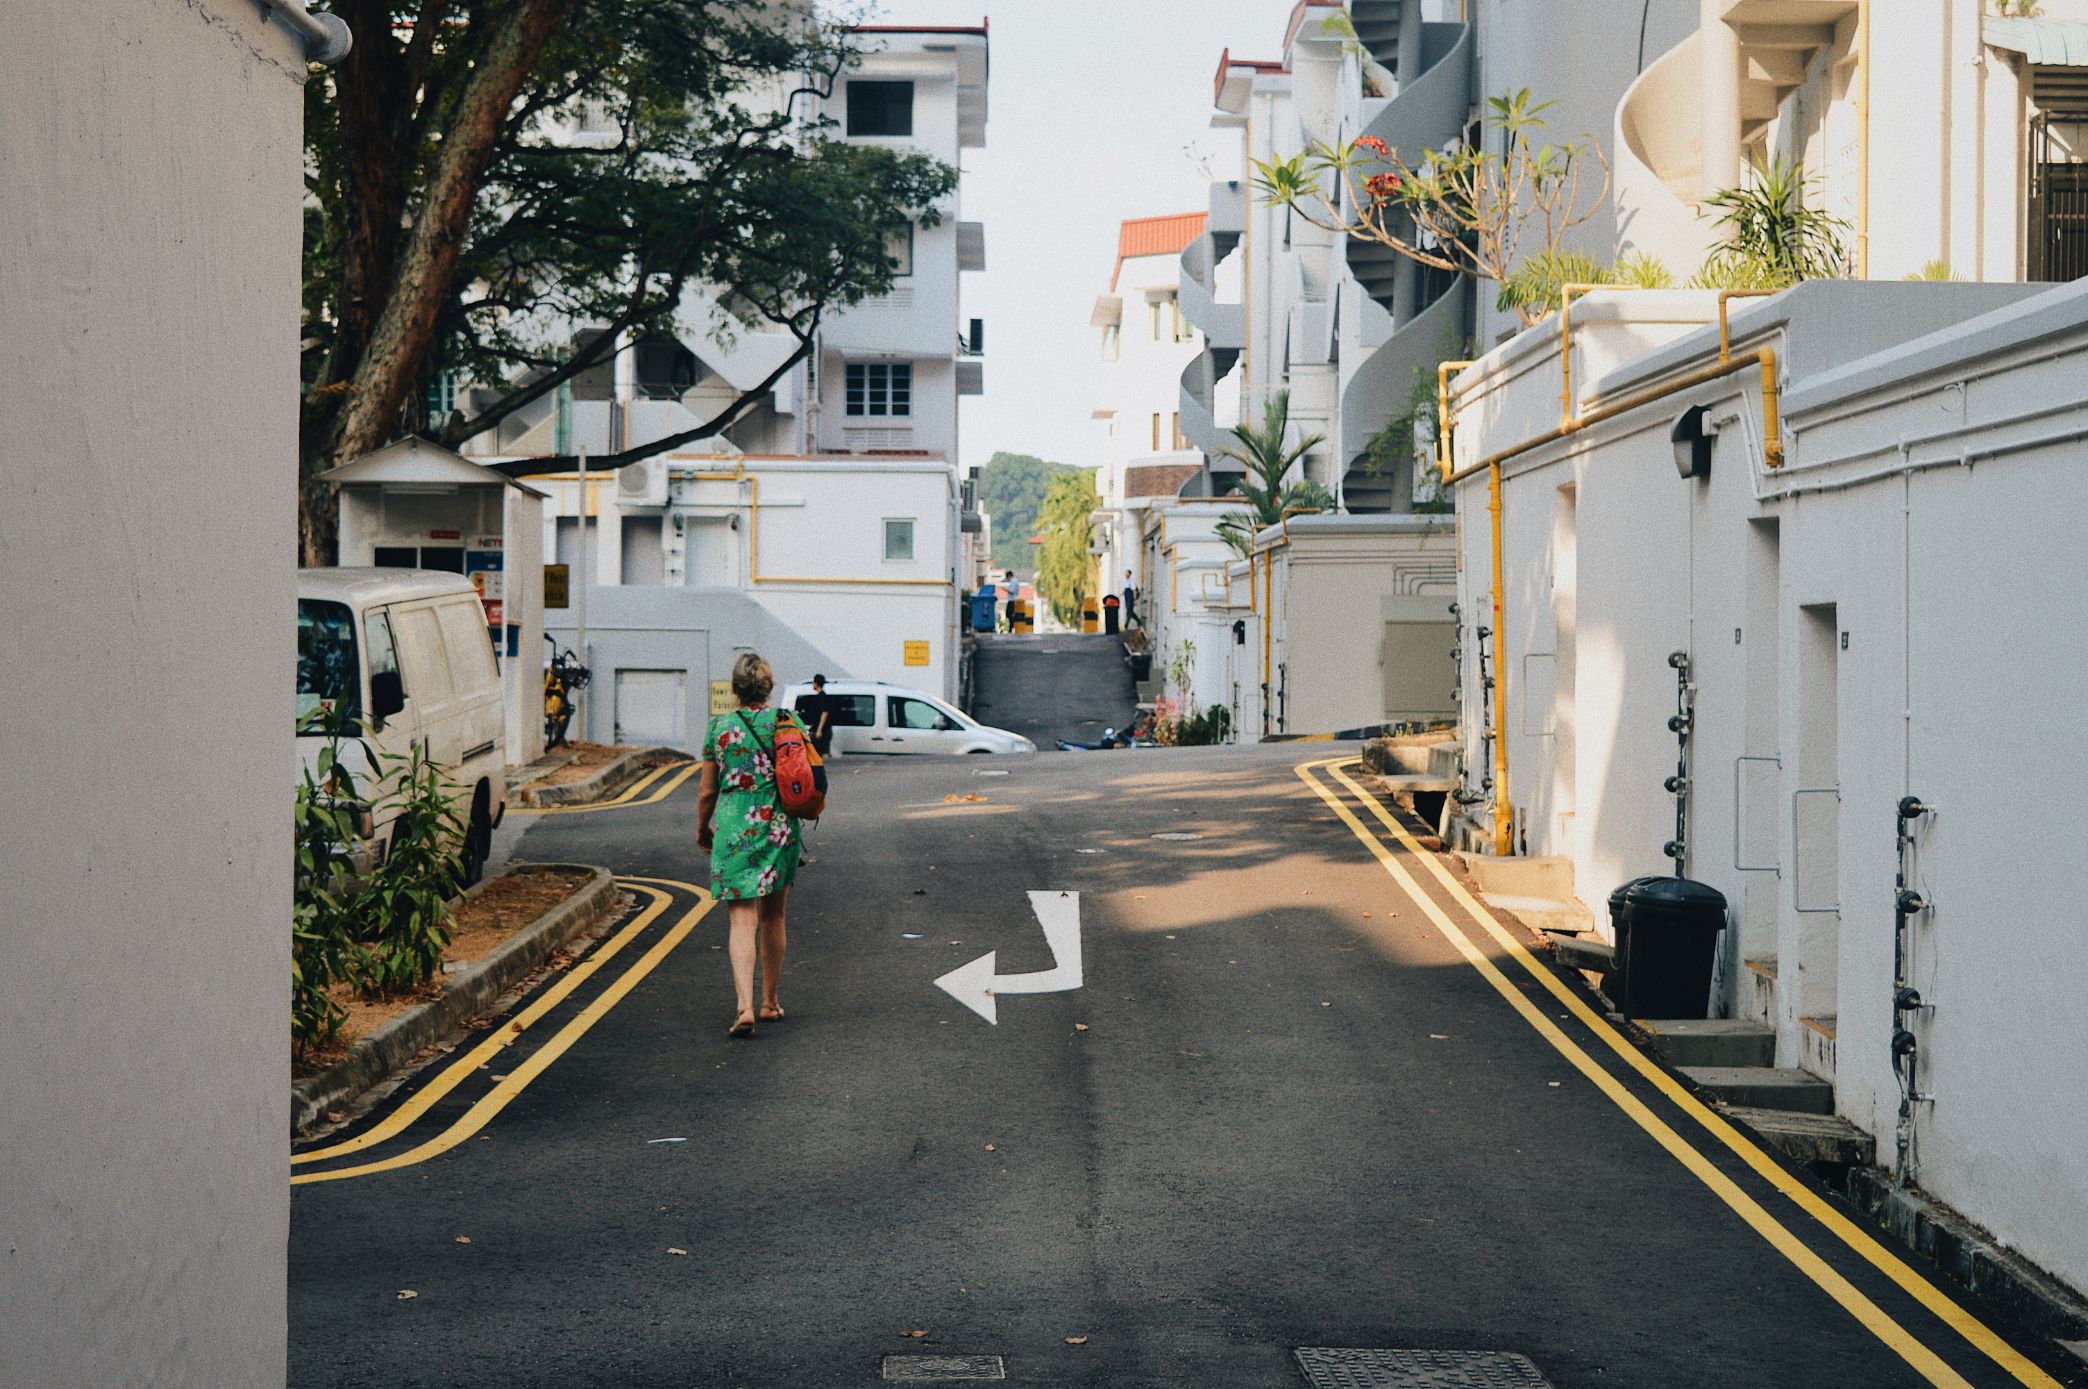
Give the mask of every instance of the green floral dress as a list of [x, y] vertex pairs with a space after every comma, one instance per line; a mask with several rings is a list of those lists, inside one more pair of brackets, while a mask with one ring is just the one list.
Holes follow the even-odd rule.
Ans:
[[775, 727], [779, 717], [796, 719], [771, 708], [711, 717], [705, 736], [702, 758], [718, 765], [719, 797], [714, 817], [711, 859], [711, 893], [719, 900], [748, 900], [763, 897], [792, 884], [801, 858], [800, 825], [780, 807], [776, 788], [773, 757]]

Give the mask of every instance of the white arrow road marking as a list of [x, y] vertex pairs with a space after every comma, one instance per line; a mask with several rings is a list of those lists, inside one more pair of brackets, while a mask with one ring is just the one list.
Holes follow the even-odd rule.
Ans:
[[1031, 891], [1027, 895], [1055, 960], [1052, 969], [1016, 975], [995, 975], [996, 952], [990, 952], [934, 980], [935, 984], [991, 1024], [997, 1025], [997, 995], [1044, 993], [1077, 990], [1083, 983], [1078, 892]]

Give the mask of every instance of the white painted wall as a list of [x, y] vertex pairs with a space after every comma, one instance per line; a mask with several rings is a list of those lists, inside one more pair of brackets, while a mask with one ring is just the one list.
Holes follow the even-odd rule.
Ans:
[[[1375, 724], [1405, 715], [1385, 708], [1386, 622], [1424, 625], [1440, 639], [1419, 642], [1439, 690], [1437, 710], [1447, 714], [1455, 674], [1450, 655], [1454, 631], [1447, 605], [1455, 598], [1456, 539], [1451, 515], [1296, 516], [1287, 529], [1269, 528], [1259, 540], [1274, 556], [1277, 628], [1273, 655], [1281, 673], [1281, 733], [1327, 733]], [[1405, 660], [1404, 644], [1394, 639], [1392, 660]]]
[[[2088, 1283], [2088, 1222], [2054, 1215], [2088, 1210], [2087, 1123], [2075, 1103], [2088, 1040], [2071, 1022], [2088, 974], [2073, 946], [2072, 801], [2088, 766], [2088, 727], [2075, 692], [2088, 623], [2064, 600], [2078, 568], [2070, 518], [2088, 499], [2075, 462], [2087, 420], [2088, 292], [2070, 287], [2033, 299], [2031, 286], [1810, 284], [1735, 319], [1736, 349], [1774, 345], [1784, 365], [1784, 469], [1762, 467], [1760, 377], [1753, 369], [1640, 409], [1511, 463], [1504, 492], [1511, 801], [1532, 853], [1568, 856], [1581, 900], [1597, 905], [1625, 877], [1665, 871], [1676, 803], [1661, 784], [1675, 769], [1673, 650], [1689, 652], [1698, 689], [1686, 872], [1724, 891], [1734, 910], [1714, 999], [1723, 1012], [1746, 1012], [1754, 993], [1743, 959], [1771, 969], [1779, 1065], [1803, 1065], [1833, 1079], [1839, 1112], [1877, 1136], [1889, 1162], [1900, 1093], [1891, 1064], [1895, 804], [1910, 793], [1940, 807], [1919, 831], [1915, 883], [1937, 906], [1911, 929], [1911, 982], [1938, 1006], [1912, 1023], [1923, 1057], [1915, 1126], [1923, 1185], [2077, 1287]], [[1517, 442], [1477, 421], [1542, 417], [1542, 374], [1511, 379], [1506, 349], [1459, 378], [1461, 460]], [[1620, 366], [1590, 384], [1594, 397], [1642, 389], [1716, 357], [1709, 328]], [[1465, 557], [1460, 596], [1469, 626], [1490, 619], [1483, 477], [1463, 488]], [[1677, 477], [1667, 430], [1690, 403], [1707, 404], [1720, 433], [1708, 482]], [[1548, 689], [1528, 676], [1530, 658], [1549, 650], [1556, 664]], [[1831, 785], [1839, 795], [1803, 801], [1794, 831], [1792, 794]], [[1588, 342], [1632, 330], [1621, 321], [1591, 325]], [[1467, 760], [1480, 760], [1468, 709]]]
[[0, 514], [4, 646], [20, 670], [0, 746], [18, 793], [0, 802], [0, 843], [7, 845], [7, 963], [0, 981], [0, 1223], [9, 1293], [0, 1324], [0, 1378], [55, 1389], [110, 1385], [281, 1386], [286, 1370], [287, 1099], [292, 645], [302, 96], [302, 45], [250, 5], [217, 0], [170, 6], [127, 0], [88, 13], [58, 0], [11, 4], [0, 59], [0, 322], [0, 421], [12, 501]]

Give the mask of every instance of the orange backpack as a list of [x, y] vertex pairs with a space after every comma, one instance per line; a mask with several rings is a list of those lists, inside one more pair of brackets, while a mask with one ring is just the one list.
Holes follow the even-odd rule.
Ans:
[[817, 750], [812, 747], [794, 716], [778, 710], [775, 726], [773, 747], [766, 746], [743, 711], [740, 716], [758, 746], [771, 753], [778, 801], [784, 811], [794, 818], [816, 820], [823, 814], [827, 791], [827, 774]]

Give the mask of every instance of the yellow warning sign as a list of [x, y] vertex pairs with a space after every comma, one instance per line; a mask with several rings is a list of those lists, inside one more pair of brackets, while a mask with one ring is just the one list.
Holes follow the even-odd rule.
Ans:
[[739, 707], [739, 703], [734, 693], [729, 679], [719, 679], [710, 681], [710, 714], [714, 716], [733, 714]]
[[569, 566], [565, 564], [545, 564], [544, 569], [544, 606], [548, 609], [566, 609], [569, 605]]
[[911, 667], [924, 667], [930, 664], [931, 643], [925, 640], [904, 642], [904, 665]]

